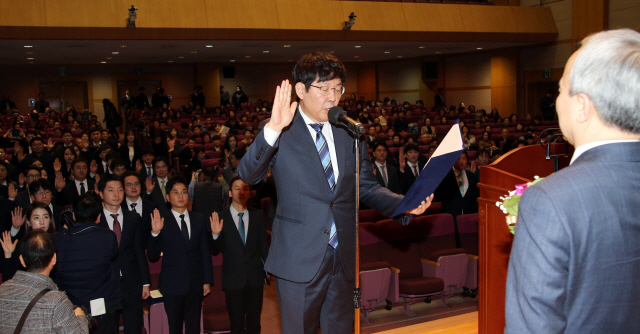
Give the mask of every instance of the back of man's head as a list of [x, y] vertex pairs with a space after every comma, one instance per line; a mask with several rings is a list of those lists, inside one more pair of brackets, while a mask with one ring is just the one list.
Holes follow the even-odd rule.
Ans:
[[237, 149], [232, 152], [233, 155], [238, 161], [242, 159], [245, 153], [246, 152], [242, 149]]
[[624, 132], [636, 134], [640, 134], [640, 97], [637, 93], [640, 88], [640, 33], [630, 29], [603, 31], [589, 36], [582, 40], [580, 48], [575, 58], [571, 73], [569, 94], [572, 96], [576, 94], [583, 93], [590, 98], [600, 118], [604, 124], [615, 127]]
[[92, 224], [96, 222], [103, 210], [102, 204], [100, 198], [94, 193], [87, 193], [80, 196], [76, 201], [73, 206], [73, 210], [76, 224]]
[[42, 272], [50, 263], [56, 251], [54, 242], [50, 234], [44, 231], [38, 229], [27, 233], [21, 244], [21, 254], [25, 267], [28, 272]]

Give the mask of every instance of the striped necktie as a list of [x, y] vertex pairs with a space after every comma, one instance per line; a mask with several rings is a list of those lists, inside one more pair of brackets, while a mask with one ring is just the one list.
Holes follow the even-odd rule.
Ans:
[[[328, 145], [322, 131], [323, 124], [308, 124], [317, 132], [316, 139], [316, 148], [320, 157], [325, 174], [330, 187], [331, 191], [334, 192], [336, 183], [335, 176], [333, 170], [331, 159], [329, 152]], [[329, 245], [335, 249], [338, 245], [337, 232], [335, 221], [332, 220], [331, 226], [330, 233]]]

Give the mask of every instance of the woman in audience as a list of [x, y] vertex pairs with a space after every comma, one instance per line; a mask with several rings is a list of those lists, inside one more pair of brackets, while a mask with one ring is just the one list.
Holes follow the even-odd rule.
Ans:
[[[52, 213], [50, 207], [41, 202], [32, 202], [26, 210], [26, 226], [23, 228], [25, 221], [25, 216], [22, 215], [22, 208], [18, 206], [11, 213], [12, 218], [11, 223], [11, 229], [2, 233], [2, 238], [1, 243], [5, 257], [2, 263], [2, 277], [5, 282], [13, 277], [17, 270], [25, 270], [21, 264], [19, 259], [20, 253], [19, 249], [20, 239], [25, 235], [32, 230], [40, 229], [49, 233], [56, 233]], [[14, 237], [10, 236], [13, 229], [17, 233]]]
[[440, 125], [448, 125], [448, 121], [446, 116], [442, 116], [440, 119]]
[[389, 127], [387, 130], [387, 139], [385, 140], [393, 140], [393, 137], [395, 133], [395, 129], [394, 131], [393, 127]]
[[468, 126], [464, 126], [460, 129], [462, 129], [462, 136], [464, 141], [465, 149], [469, 150], [473, 150], [477, 149], [476, 140], [475, 136], [471, 135]]
[[135, 131], [130, 129], [125, 132], [125, 137], [120, 148], [120, 155], [121, 159], [127, 162], [126, 170], [135, 170], [136, 162], [137, 160], [141, 159], [142, 154], [140, 145], [138, 145], [136, 138]]
[[515, 114], [511, 114], [509, 118], [510, 118], [510, 122], [515, 123], [517, 122], [517, 115]]
[[211, 134], [208, 133], [210, 132], [204, 132], [202, 135], [203, 144], [207, 144], [211, 143]]
[[497, 109], [498, 108], [492, 108], [490, 115], [489, 114], [489, 119], [490, 119], [495, 123], [499, 122], [500, 117], [501, 118]]
[[462, 126], [463, 128], [466, 124], [464, 120], [460, 120], [459, 123], [458, 122], [460, 128], [462, 129]]
[[231, 135], [227, 136], [226, 140], [223, 146], [223, 151], [224, 155], [227, 159], [230, 157], [231, 153], [235, 151], [238, 148], [237, 143], [237, 139], [235, 135]]
[[431, 125], [431, 122], [429, 118], [427, 117], [426, 116], [423, 120], [424, 124], [421, 129], [421, 134], [428, 134], [429, 138], [433, 138], [436, 137], [436, 131], [435, 127]]
[[382, 127], [387, 127], [388, 123], [387, 119], [386, 114], [387, 113], [385, 109], [381, 109], [380, 112], [380, 116], [378, 116], [379, 122]]
[[481, 139], [478, 145], [479, 149], [485, 149], [490, 151], [490, 155], [493, 150], [498, 149], [498, 147], [496, 146], [494, 141], [490, 139], [491, 137], [491, 133], [487, 131], [485, 131], [482, 136], [482, 141]]
[[502, 121], [502, 126], [503, 128], [507, 128], [511, 127], [510, 120], [509, 118], [504, 118]]
[[72, 131], [82, 131], [82, 129], [80, 127], [80, 123], [76, 120], [74, 120], [71, 130]]
[[70, 181], [71, 169], [71, 162], [79, 155], [76, 151], [77, 146], [74, 145], [70, 147], [65, 147], [63, 152], [62, 159], [58, 158], [58, 163], [54, 163], [54, 171], [56, 172], [60, 171], [66, 183]]
[[[9, 168], [9, 164], [5, 159], [4, 161], [0, 161], [0, 198], [8, 198], [8, 186], [11, 182], [12, 183], [9, 175], [8, 174]], [[18, 188], [17, 184], [14, 183], [14, 187], [17, 189]]]

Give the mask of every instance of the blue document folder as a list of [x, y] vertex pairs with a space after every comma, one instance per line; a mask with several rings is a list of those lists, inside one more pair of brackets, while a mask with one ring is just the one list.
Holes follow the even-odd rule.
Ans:
[[392, 215], [392, 217], [399, 215], [416, 208], [429, 196], [433, 193], [444, 178], [451, 169], [464, 150], [464, 143], [459, 125], [459, 119], [449, 131], [420, 173], [418, 177], [410, 188], [401, 202]]

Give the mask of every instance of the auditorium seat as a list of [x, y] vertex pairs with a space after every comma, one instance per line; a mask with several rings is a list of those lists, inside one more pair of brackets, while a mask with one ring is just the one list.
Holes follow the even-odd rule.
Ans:
[[467, 270], [467, 278], [464, 287], [465, 290], [464, 294], [473, 297], [477, 296], [478, 281], [478, 257], [479, 253], [478, 224], [478, 213], [466, 214], [457, 216], [456, 219], [460, 239], [461, 247], [464, 248], [469, 255], [469, 262]]
[[378, 304], [388, 299], [389, 287], [392, 273], [388, 263], [381, 260], [379, 239], [376, 235], [377, 228], [375, 223], [363, 223], [359, 225], [360, 258], [360, 272], [361, 304], [362, 315], [367, 322], [371, 323], [370, 314], [375, 309]]
[[388, 219], [388, 217], [386, 217], [382, 214], [373, 209], [367, 209], [363, 210], [359, 210], [359, 214], [358, 219], [359, 223], [363, 223], [368, 222], [375, 223], [382, 220]]

